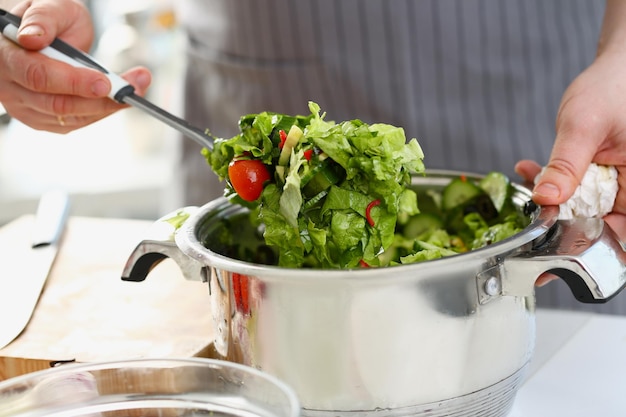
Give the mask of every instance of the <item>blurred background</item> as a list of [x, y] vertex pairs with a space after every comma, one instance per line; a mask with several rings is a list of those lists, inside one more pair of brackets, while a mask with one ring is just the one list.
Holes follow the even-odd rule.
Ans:
[[[23, 214], [34, 213], [40, 196], [47, 190], [63, 189], [71, 195], [71, 215], [82, 216], [155, 219], [181, 206], [174, 186], [180, 137], [174, 130], [136, 109], [126, 109], [104, 120], [66, 135], [62, 135], [34, 130], [8, 117], [0, 106], [0, 225], [12, 220]], [[92, 11], [96, 33], [96, 40], [90, 53], [105, 66], [118, 73], [136, 65], [145, 65], [153, 71], [153, 83], [147, 99], [177, 115], [181, 115], [179, 95], [182, 87], [184, 42], [177, 24], [172, 0], [92, 0], [87, 2]]]

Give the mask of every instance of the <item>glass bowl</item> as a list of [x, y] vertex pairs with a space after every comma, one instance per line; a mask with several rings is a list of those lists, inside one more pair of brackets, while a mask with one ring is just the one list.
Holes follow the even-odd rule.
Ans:
[[0, 382], [0, 417], [79, 417], [138, 416], [143, 417], [196, 416], [297, 417], [300, 413], [299, 401], [292, 389], [276, 378], [253, 368], [220, 360], [193, 358], [189, 359], [145, 359], [85, 364], [67, 364]]

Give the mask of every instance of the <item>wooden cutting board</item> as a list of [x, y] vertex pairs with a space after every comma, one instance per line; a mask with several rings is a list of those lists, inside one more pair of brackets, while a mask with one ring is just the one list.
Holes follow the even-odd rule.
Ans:
[[[70, 217], [58, 255], [30, 322], [20, 336], [0, 351], [0, 380], [47, 368], [55, 361], [91, 362], [140, 358], [208, 357], [213, 333], [207, 285], [203, 283], [185, 280], [177, 265], [168, 258], [155, 268], [143, 283], [121, 281], [121, 273], [128, 256], [143, 237], [151, 222], [136, 220]], [[0, 228], [0, 274], [9, 274], [19, 280], [20, 270], [2, 270], [5, 257], [19, 256], [15, 248], [22, 242], [29, 242], [35, 217], [28, 214]]]

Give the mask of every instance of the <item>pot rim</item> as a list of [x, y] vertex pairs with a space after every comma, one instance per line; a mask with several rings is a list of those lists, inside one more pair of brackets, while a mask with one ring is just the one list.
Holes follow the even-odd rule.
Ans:
[[[537, 206], [531, 215], [531, 223], [522, 231], [515, 235], [494, 244], [468, 252], [437, 259], [403, 265], [367, 268], [339, 269], [288, 268], [248, 262], [234, 259], [215, 252], [205, 247], [197, 238], [197, 232], [204, 218], [213, 211], [229, 205], [236, 207], [223, 196], [208, 203], [196, 210], [176, 233], [175, 240], [181, 251], [192, 258], [212, 267], [245, 275], [274, 279], [305, 280], [348, 280], [381, 279], [381, 275], [386, 281], [390, 279], [414, 279], [415, 274], [426, 275], [431, 271], [458, 265], [480, 262], [487, 263], [500, 263], [505, 257], [546, 234], [551, 227], [556, 223], [559, 212], [559, 206]], [[465, 176], [474, 179], [480, 178], [484, 175], [460, 171], [442, 170], [426, 170], [424, 176], [414, 176], [414, 182], [449, 181], [451, 177]], [[531, 193], [528, 188], [516, 183], [511, 183], [519, 193], [531, 201]]]

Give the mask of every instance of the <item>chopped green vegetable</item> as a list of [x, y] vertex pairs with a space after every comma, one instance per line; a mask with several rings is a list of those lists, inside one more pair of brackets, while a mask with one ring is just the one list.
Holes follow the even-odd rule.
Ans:
[[[508, 178], [503, 174], [494, 172], [488, 174], [476, 183], [462, 176], [452, 179], [439, 194], [434, 190], [418, 193], [420, 205], [420, 213], [410, 217], [398, 225], [397, 236], [390, 250], [400, 254], [399, 263], [409, 263], [457, 254], [490, 245], [507, 238], [519, 232], [528, 224], [528, 220], [523, 214], [518, 212], [511, 200], [512, 190]], [[500, 205], [500, 210], [496, 209], [492, 200], [495, 191], [503, 192], [506, 196]], [[407, 252], [407, 241], [413, 243], [413, 252]], [[493, 189], [494, 180], [499, 184]], [[436, 202], [442, 200], [441, 208]], [[483, 180], [489, 178], [488, 182]]]
[[[378, 255], [391, 245], [398, 216], [409, 216], [418, 213], [416, 194], [408, 188], [412, 174], [424, 172], [423, 153], [416, 139], [407, 142], [403, 129], [385, 124], [368, 125], [359, 120], [354, 120], [337, 123], [325, 120], [317, 104], [310, 102], [308, 116], [287, 116], [268, 112], [244, 116], [240, 121], [241, 134], [229, 139], [216, 139], [213, 151], [203, 150], [207, 161], [218, 175], [229, 182], [228, 173], [224, 168], [232, 159], [245, 157], [262, 161], [273, 174], [272, 180], [266, 183], [260, 197], [248, 207], [258, 207], [259, 218], [265, 224], [265, 241], [279, 253], [279, 265], [287, 267], [347, 268], [357, 266], [361, 260], [371, 265], [379, 264]], [[242, 202], [229, 184], [226, 195], [236, 203]], [[367, 206], [377, 200], [376, 209]]]
[[493, 171], [487, 174], [485, 177], [480, 180], [479, 185], [490, 197], [497, 211], [502, 210], [505, 203], [510, 196], [512, 190], [509, 179], [507, 176], [500, 172]]
[[170, 224], [174, 227], [175, 230], [179, 229], [190, 216], [192, 214], [182, 209], [175, 213], [170, 217], [163, 219], [166, 222]]
[[[227, 182], [225, 196], [233, 202], [251, 208], [251, 224], [264, 226], [263, 242], [258, 243], [265, 254], [262, 259], [276, 259], [267, 255], [268, 246], [277, 256], [276, 264], [283, 267], [350, 268], [393, 265], [428, 260], [451, 255], [494, 243], [516, 233], [524, 227], [524, 219], [517, 214], [513, 204], [506, 204], [510, 197], [508, 177], [490, 173], [480, 184], [461, 177], [453, 180], [440, 192], [420, 192], [419, 207], [417, 190], [411, 187], [411, 177], [424, 172], [423, 153], [416, 139], [407, 141], [403, 129], [386, 124], [367, 124], [357, 119], [338, 123], [327, 121], [316, 103], [310, 102], [308, 116], [290, 116], [267, 112], [241, 117], [239, 124], [241, 133], [230, 139], [215, 139], [213, 151], [203, 150], [203, 154], [214, 171]], [[232, 160], [257, 160], [265, 165], [271, 178], [260, 184], [250, 184], [249, 188], [263, 187], [258, 198], [238, 195], [227, 168]], [[224, 245], [230, 253], [242, 253], [232, 241]], [[250, 242], [245, 245], [249, 253]]]
[[442, 192], [442, 206], [444, 210], [450, 210], [464, 203], [477, 196], [485, 193], [485, 191], [476, 184], [468, 180], [464, 177], [460, 177], [452, 180]]

